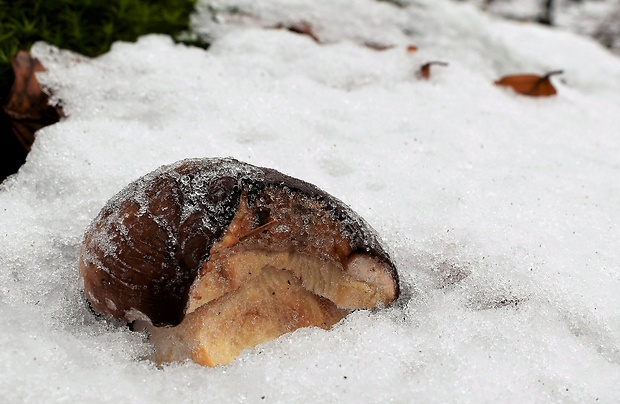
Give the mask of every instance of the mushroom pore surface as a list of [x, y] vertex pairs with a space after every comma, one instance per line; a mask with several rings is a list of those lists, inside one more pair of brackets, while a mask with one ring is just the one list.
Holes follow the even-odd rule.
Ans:
[[270, 169], [257, 167], [231, 159], [191, 159], [162, 167], [130, 184], [108, 202], [86, 231], [79, 263], [86, 298], [95, 311], [126, 322], [138, 321], [137, 325], [146, 329], [155, 347], [155, 360], [160, 363], [188, 359], [210, 366], [230, 362], [244, 349], [304, 326], [331, 327], [353, 309], [385, 306], [397, 298], [399, 290], [396, 270], [373, 229], [342, 202], [312, 185]]

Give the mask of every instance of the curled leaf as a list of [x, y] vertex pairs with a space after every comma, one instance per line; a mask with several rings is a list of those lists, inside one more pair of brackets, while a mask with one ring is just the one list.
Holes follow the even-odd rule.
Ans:
[[448, 63], [444, 62], [436, 61], [432, 61], [422, 65], [416, 74], [418, 78], [426, 80], [430, 78], [430, 72], [431, 66], [435, 65], [442, 66], [448, 66]]
[[495, 82], [496, 85], [500, 86], [509, 87], [519, 94], [538, 97], [539, 96], [551, 96], [557, 94], [557, 91], [551, 82], [550, 77], [554, 75], [562, 74], [564, 71], [559, 70], [557, 71], [552, 71], [542, 76], [531, 74], [521, 74], [505, 76]]
[[375, 42], [370, 41], [370, 42], [367, 41], [362, 44], [368, 48], [378, 51], [382, 51], [394, 48], [395, 45], [389, 45], [381, 43]]
[[34, 141], [34, 133], [41, 128], [57, 122], [64, 115], [61, 108], [49, 105], [49, 97], [43, 91], [36, 77], [36, 73], [45, 70], [41, 63], [32, 57], [28, 51], [20, 51], [14, 58], [12, 63], [15, 79], [9, 94], [7, 103], [3, 106], [4, 111], [11, 121], [11, 130], [25, 150], [29, 151]]
[[320, 45], [321, 41], [315, 33], [312, 27], [308, 22], [304, 21], [292, 23], [289, 24], [279, 23], [274, 27], [278, 29], [282, 28], [286, 29], [291, 32], [299, 34], [308, 36], [317, 43]]

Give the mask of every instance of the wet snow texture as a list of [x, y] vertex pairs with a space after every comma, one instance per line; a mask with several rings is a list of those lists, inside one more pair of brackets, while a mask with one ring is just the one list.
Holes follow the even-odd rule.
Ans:
[[[370, 0], [253, 2], [249, 0], [200, 6], [195, 29], [215, 39], [208, 51], [173, 44], [168, 37], [148, 36], [133, 44], [117, 43], [109, 54], [90, 61], [38, 44], [34, 50], [50, 71], [40, 77], [62, 101], [69, 118], [40, 132], [26, 165], [0, 188], [0, 397], [2, 402], [237, 402], [386, 402], [481, 402], [616, 401], [620, 395], [620, 162], [620, 61], [592, 41], [530, 25], [495, 21], [470, 7], [439, 0], [415, 0], [405, 7]], [[307, 328], [250, 350], [229, 366], [208, 369], [189, 363], [158, 369], [146, 359], [151, 348], [141, 335], [92, 316], [82, 302], [76, 267], [83, 231], [109, 198], [131, 181], [160, 166], [186, 157], [230, 156], [309, 181], [351, 205], [381, 233], [400, 270], [403, 295], [396, 306], [379, 312], [356, 311], [329, 331]], [[560, 94], [548, 99], [525, 98], [491, 84], [502, 75], [521, 72], [542, 73], [561, 68], [567, 73], [555, 82]], [[264, 29], [281, 20], [287, 22], [308, 21], [324, 44], [283, 29]], [[414, 71], [430, 59], [448, 62], [450, 66], [434, 68], [430, 81], [417, 81]], [[208, 13], [232, 5], [245, 12], [233, 18]], [[362, 45], [370, 41], [396, 47], [379, 52]], [[404, 51], [409, 43], [420, 47], [414, 54]]]

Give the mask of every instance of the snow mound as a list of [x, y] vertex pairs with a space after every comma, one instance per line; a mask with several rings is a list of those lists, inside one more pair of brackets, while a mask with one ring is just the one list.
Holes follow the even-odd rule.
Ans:
[[[214, 40], [209, 51], [185, 46], [159, 35], [146, 36], [134, 43], [117, 43], [108, 54], [91, 60], [39, 43], [32, 49], [49, 70], [38, 77], [62, 102], [68, 118], [39, 132], [25, 166], [0, 186], [0, 344], [0, 402], [204, 402], [371, 402], [484, 402], [615, 401], [620, 395], [620, 215], [620, 162], [620, 60], [592, 42], [568, 33], [491, 19], [469, 6], [442, 0], [411, 0], [400, 4], [367, 0], [250, 2], [251, 1], [202, 1], [194, 18], [194, 31]], [[309, 181], [352, 206], [381, 234], [400, 271], [403, 293], [396, 305], [384, 310], [355, 312], [329, 331], [306, 328], [249, 350], [230, 365], [212, 368], [186, 363], [157, 368], [148, 358], [151, 348], [143, 335], [91, 315], [82, 297], [76, 268], [83, 232], [108, 199], [133, 180], [158, 167], [181, 159], [229, 156]], [[553, 80], [559, 95], [547, 98], [528, 98], [492, 84], [503, 74], [540, 73], [563, 68], [566, 74]], [[448, 62], [424, 82], [414, 76], [420, 65], [433, 60]], [[282, 27], [306, 22], [320, 41]], [[392, 46], [378, 51], [368, 44]], [[408, 44], [419, 48], [407, 53]]]

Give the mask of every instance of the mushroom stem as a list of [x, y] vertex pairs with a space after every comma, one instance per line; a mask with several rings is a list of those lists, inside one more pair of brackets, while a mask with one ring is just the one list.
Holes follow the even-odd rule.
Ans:
[[314, 326], [327, 329], [342, 319], [349, 311], [337, 307], [331, 302], [312, 293], [303, 287], [301, 281], [290, 272], [267, 267], [258, 276], [240, 286], [237, 290], [200, 307], [185, 318], [182, 323], [175, 327], [155, 327], [145, 322], [141, 325], [149, 331], [151, 341], [156, 347], [154, 358], [158, 364], [189, 359], [203, 365], [214, 366], [231, 362], [244, 350], [302, 327]]

